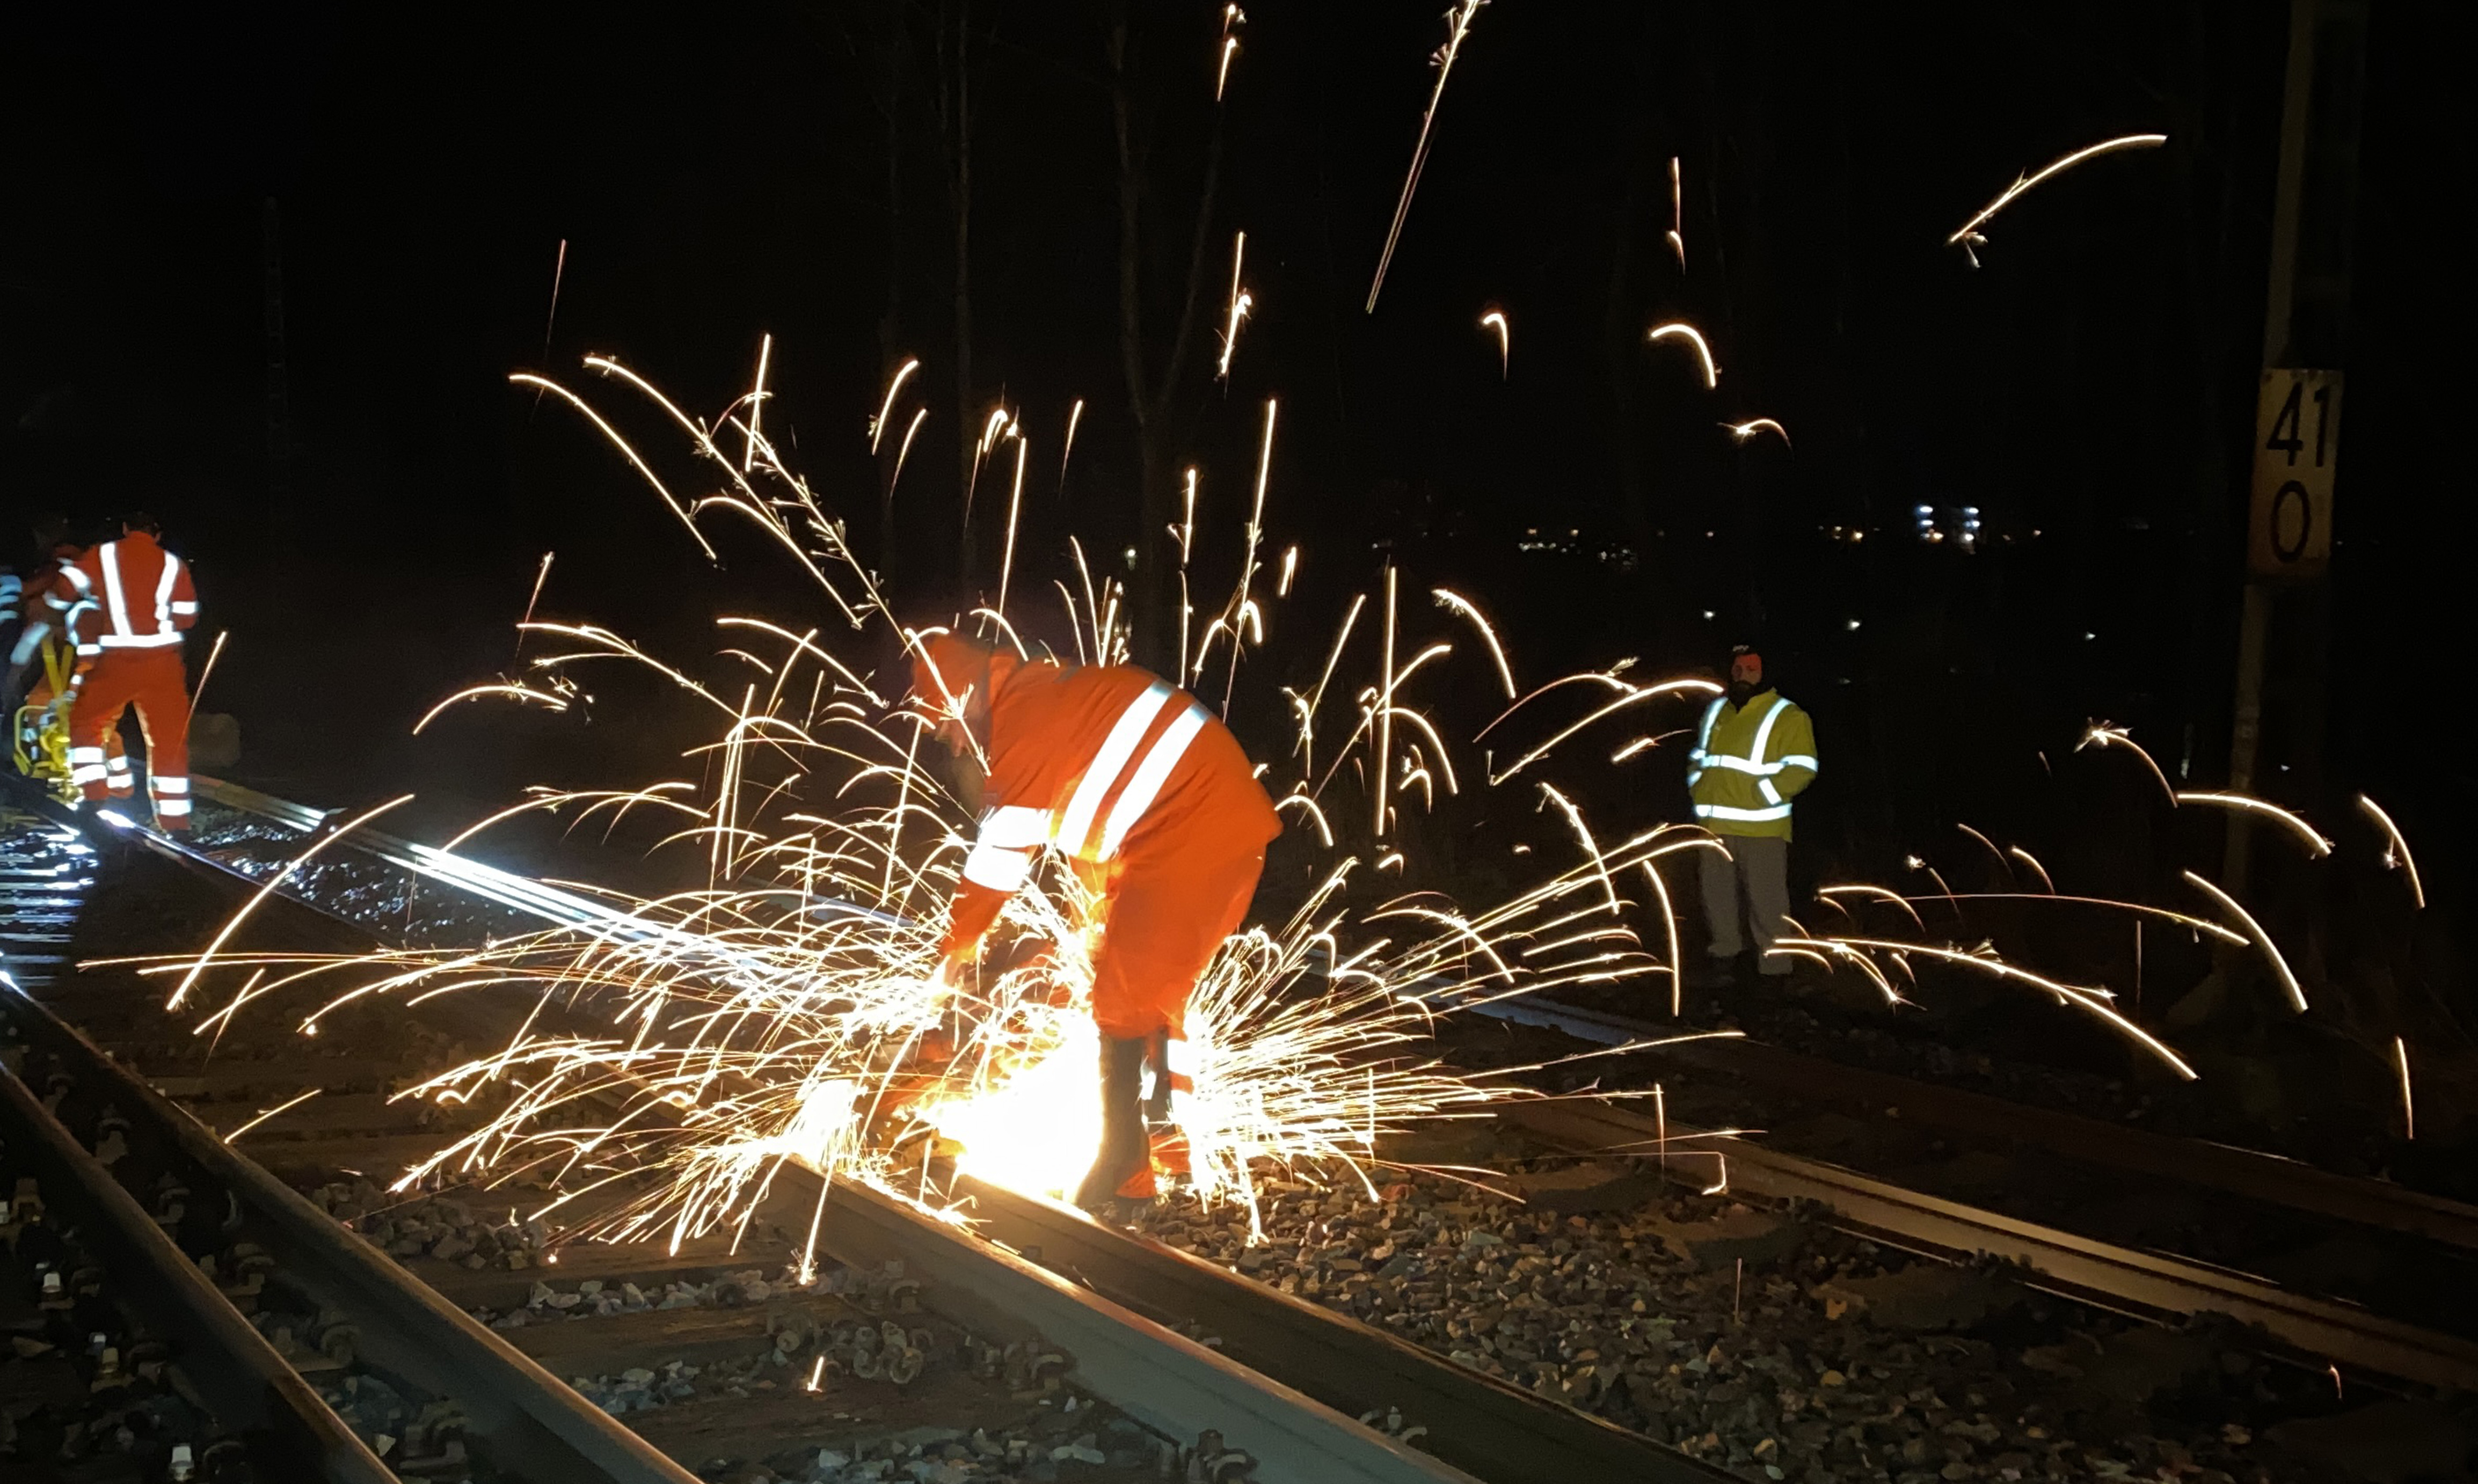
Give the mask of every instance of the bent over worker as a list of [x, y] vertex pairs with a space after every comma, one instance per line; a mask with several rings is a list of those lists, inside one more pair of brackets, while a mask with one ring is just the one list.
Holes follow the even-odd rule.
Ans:
[[[987, 767], [978, 835], [963, 867], [943, 947], [941, 979], [951, 985], [1044, 847], [1066, 853], [1100, 903], [1101, 932], [1093, 955], [1092, 1011], [1102, 1040], [1100, 1072], [1104, 1133], [1099, 1155], [1075, 1196], [1086, 1208], [1155, 1193], [1147, 1114], [1167, 1124], [1173, 1069], [1181, 1060], [1188, 996], [1224, 941], [1241, 925], [1261, 873], [1266, 847], [1280, 832], [1279, 818], [1235, 738], [1194, 698], [1139, 667], [1029, 661], [948, 633], [932, 631], [915, 647], [914, 693], [941, 716], [940, 738], [959, 753], [980, 753]], [[1150, 1050], [1154, 1084], [1150, 1099], [1141, 1085]]]
[[1765, 682], [1761, 656], [1746, 645], [1732, 650], [1728, 689], [1707, 708], [1689, 759], [1687, 780], [1696, 820], [1719, 838], [1724, 850], [1700, 850], [1700, 881], [1708, 933], [1707, 984], [1722, 980], [1744, 948], [1741, 922], [1752, 928], [1759, 973], [1786, 976], [1794, 966], [1790, 955], [1773, 950], [1788, 914], [1787, 855], [1792, 833], [1792, 801], [1818, 774], [1816, 748], [1810, 717]]
[[169, 833], [188, 829], [191, 806], [188, 761], [190, 708], [183, 651], [184, 636], [196, 620], [197, 600], [187, 565], [158, 544], [159, 526], [149, 515], [124, 516], [121, 539], [93, 547], [63, 572], [66, 591], [54, 590], [45, 599], [64, 619], [75, 609], [76, 656], [69, 755], [73, 780], [92, 803], [134, 794], [134, 783], [124, 759], [115, 769], [107, 758], [107, 740], [116, 732], [123, 712], [134, 707], [146, 741], [149, 791], [158, 825]]

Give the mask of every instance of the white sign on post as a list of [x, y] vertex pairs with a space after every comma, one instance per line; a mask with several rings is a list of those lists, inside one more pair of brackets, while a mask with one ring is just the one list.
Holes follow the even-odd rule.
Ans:
[[2322, 577], [2329, 559], [2343, 373], [2334, 369], [2266, 368], [2261, 382], [2253, 468], [2248, 564], [2250, 574], [2261, 577], [2302, 579]]

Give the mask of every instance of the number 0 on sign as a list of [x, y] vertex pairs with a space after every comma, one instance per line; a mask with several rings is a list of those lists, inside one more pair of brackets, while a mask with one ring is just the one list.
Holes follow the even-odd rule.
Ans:
[[2251, 492], [2249, 570], [2259, 577], [2313, 578], [2322, 576], [2329, 558], [2333, 492], [2339, 447], [2342, 374], [2336, 370], [2271, 368], [2262, 374]]

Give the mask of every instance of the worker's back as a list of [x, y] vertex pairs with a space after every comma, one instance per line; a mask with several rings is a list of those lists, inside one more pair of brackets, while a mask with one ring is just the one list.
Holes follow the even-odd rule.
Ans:
[[1143, 669], [1126, 666], [1070, 666], [1031, 661], [1003, 668], [994, 677], [987, 803], [1048, 812], [1055, 821], [1051, 844], [1083, 860], [1141, 859], [1167, 846], [1205, 843], [1216, 849], [1257, 849], [1280, 833], [1279, 819], [1236, 739], [1194, 698]]

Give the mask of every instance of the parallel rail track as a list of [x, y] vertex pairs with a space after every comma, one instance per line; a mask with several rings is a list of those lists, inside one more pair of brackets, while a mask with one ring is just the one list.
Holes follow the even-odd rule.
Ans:
[[[1072, 1380], [1159, 1438], [1203, 1441], [1209, 1474], [1215, 1436], [1247, 1455], [1258, 1478], [1525, 1483], [1580, 1477], [1623, 1477], [1689, 1484], [1735, 1475], [1201, 1263], [1143, 1247], [1068, 1209], [993, 1191], [979, 1193], [992, 1242], [974, 1239], [873, 1192], [839, 1185], [826, 1195], [817, 1240], [822, 1253], [863, 1270], [899, 1261], [943, 1316], [994, 1344], [1046, 1345], [1072, 1358]], [[554, 1379], [543, 1364], [581, 1370], [572, 1345], [536, 1364], [543, 1328], [494, 1333], [361, 1240], [268, 1170], [409, 1156], [404, 1138], [335, 1139], [250, 1144], [259, 1163], [241, 1158], [217, 1135], [126, 1067], [37, 1001], [17, 1016], [38, 1054], [66, 1068], [83, 1099], [108, 1105], [194, 1188], [232, 1192], [319, 1303], [353, 1315], [366, 1355], [425, 1391], [463, 1399], [487, 1354], [495, 1374], [466, 1406], [476, 1451], [520, 1477], [681, 1479], [677, 1466]], [[83, 829], [114, 867], [207, 888], [228, 902], [259, 885], [197, 852], [145, 832], [56, 813], [54, 820]], [[517, 877], [439, 870], [439, 857], [403, 842], [356, 835], [355, 847], [400, 867], [428, 866], [463, 890], [537, 916], [597, 908]], [[367, 948], [367, 931], [280, 893], [266, 905], [270, 931]], [[1418, 1451], [1350, 1417], [1384, 1404], [1412, 1404], [1430, 1430]], [[524, 1278], [552, 1272], [432, 1275], [464, 1299], [490, 1289], [504, 1302]], [[630, 1260], [603, 1250], [570, 1270], [622, 1281]], [[805, 1171], [784, 1171], [785, 1200], [808, 1209], [820, 1192]], [[1229, 1355], [1188, 1339], [1148, 1317], [1215, 1332]], [[315, 828], [321, 816], [266, 800], [287, 826]], [[646, 1282], [682, 1265], [645, 1257]], [[177, 1067], [156, 1078], [175, 1090], [187, 1086]], [[555, 1333], [594, 1322], [571, 1320], [546, 1328]], [[315, 1101], [297, 1121], [316, 1123]]]
[[[1178, 1436], [1208, 1413], [1257, 1455], [1266, 1477], [1475, 1478], [1493, 1484], [1614, 1476], [1685, 1481], [1735, 1475], [1194, 1257], [1036, 1199], [958, 1180], [984, 1243], [937, 1227], [924, 1246], [921, 1217], [897, 1201], [839, 1187], [827, 1202], [822, 1246], [845, 1261], [872, 1266], [897, 1255], [932, 1280], [952, 1319], [1000, 1336], [1033, 1319], [1042, 1338], [1075, 1353], [1079, 1376], [1153, 1430]], [[1990, 1255], [2020, 1265], [2032, 1285], [2120, 1312], [2162, 1319], [2224, 1312], [2269, 1334], [2276, 1348], [2439, 1387], [2478, 1391], [2478, 1346], [2203, 1265], [2137, 1252], [1910, 1192], [1833, 1166], [1744, 1144], [1730, 1146], [1733, 1192], [1825, 1210], [1833, 1224], [1947, 1261]], [[2365, 1224], [2452, 1245], [2478, 1229], [2478, 1212], [2373, 1182], [2346, 1180], [2240, 1149], [2200, 1154], [2201, 1184], [2331, 1216], [2369, 1212]], [[2086, 1161], [2123, 1152], [2126, 1167], [2166, 1175], [2189, 1170], [2187, 1143], [1859, 1070], [1851, 1075], [1898, 1084], [1904, 1103], [1958, 1119], [2004, 1113], [2026, 1144], [2040, 1136]], [[342, 847], [535, 920], [610, 919], [610, 908], [407, 842], [357, 832]], [[1606, 1104], [1565, 1102], [1521, 1108], [1509, 1120], [1545, 1147], [1639, 1156], [1657, 1135], [1654, 1123]], [[203, 795], [305, 837], [322, 830], [331, 816], [211, 781]], [[155, 837], [88, 824], [103, 837], [236, 891], [255, 883]], [[1534, 1003], [1522, 1015], [1593, 1041], [1631, 1040], [1645, 1029], [1614, 1017]], [[1346, 1418], [1392, 1406], [1421, 1418], [1427, 1458]], [[1221, 1353], [1185, 1342], [1144, 1317], [1216, 1334]], [[291, 909], [320, 931], [364, 934], [297, 902]], [[1375, 1443], [1370, 1469], [1349, 1472], [1348, 1453]], [[1771, 1048], [1729, 1046], [1761, 1060]]]

